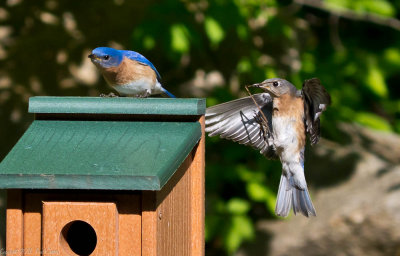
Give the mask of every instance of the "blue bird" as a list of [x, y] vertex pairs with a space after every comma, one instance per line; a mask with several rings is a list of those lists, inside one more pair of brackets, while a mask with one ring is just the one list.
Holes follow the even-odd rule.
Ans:
[[152, 63], [142, 55], [136, 52], [127, 50], [119, 50], [107, 47], [99, 47], [94, 49], [88, 57], [90, 58], [92, 62], [101, 72], [107, 83], [117, 91], [121, 95], [140, 97], [147, 97], [151, 95], [163, 94], [175, 99], [175, 96], [162, 87], [161, 82], [160, 84], [161, 77], [160, 75]]

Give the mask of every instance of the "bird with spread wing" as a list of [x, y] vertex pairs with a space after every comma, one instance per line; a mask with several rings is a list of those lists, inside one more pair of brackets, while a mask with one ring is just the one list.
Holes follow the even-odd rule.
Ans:
[[292, 207], [295, 214], [299, 212], [306, 216], [317, 216], [309, 194], [304, 174], [304, 153], [306, 141], [306, 137], [308, 133], [312, 145], [316, 144], [320, 137], [320, 115], [331, 102], [330, 96], [317, 77], [305, 81], [301, 90], [297, 90], [295, 86], [283, 79], [273, 78], [250, 86], [261, 88], [264, 92], [217, 105], [206, 109], [206, 131], [211, 136], [216, 136], [250, 146], [258, 150], [269, 159], [279, 158], [282, 164], [282, 173], [277, 198], [275, 212], [278, 216], [287, 217]]

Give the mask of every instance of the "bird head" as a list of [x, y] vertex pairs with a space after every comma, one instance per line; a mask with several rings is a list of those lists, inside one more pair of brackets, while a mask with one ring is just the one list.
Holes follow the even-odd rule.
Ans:
[[269, 93], [273, 96], [275, 97], [279, 97], [283, 95], [288, 93], [292, 94], [296, 94], [297, 89], [291, 83], [286, 80], [279, 78], [271, 78], [273, 79], [269, 79], [262, 81], [264, 82], [254, 84], [249, 86], [249, 87], [253, 87], [260, 88]]
[[87, 56], [91, 59], [91, 60], [97, 67], [106, 68], [115, 67], [119, 66], [121, 62], [123, 59], [123, 53], [120, 51], [112, 48], [106, 47], [98, 47], [93, 50], [90, 55]]

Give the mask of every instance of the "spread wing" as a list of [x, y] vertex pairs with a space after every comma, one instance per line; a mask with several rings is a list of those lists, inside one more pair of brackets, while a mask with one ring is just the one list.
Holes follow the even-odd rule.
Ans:
[[326, 110], [327, 106], [331, 104], [331, 99], [329, 94], [323, 86], [318, 78], [314, 78], [307, 80], [303, 83], [302, 94], [304, 98], [305, 104], [305, 117], [306, 129], [310, 136], [311, 145], [315, 144], [319, 141], [320, 137], [320, 120], [319, 118], [323, 111]]
[[132, 60], [138, 61], [141, 64], [149, 66], [155, 71], [158, 80], [161, 81], [161, 77], [160, 75], [153, 64], [146, 58], [144, 56], [137, 52], [128, 50], [121, 50], [126, 57]]
[[[249, 96], [207, 108], [206, 113], [206, 131], [211, 136], [219, 135], [222, 138], [231, 140], [242, 144], [247, 145], [259, 150], [261, 154], [271, 159], [277, 158], [272, 142], [272, 137], [268, 137], [266, 133], [266, 129], [261, 121], [261, 116], [257, 107]], [[271, 117], [272, 119], [272, 97], [267, 93], [254, 94], [253, 96], [268, 120], [268, 128], [272, 133]]]

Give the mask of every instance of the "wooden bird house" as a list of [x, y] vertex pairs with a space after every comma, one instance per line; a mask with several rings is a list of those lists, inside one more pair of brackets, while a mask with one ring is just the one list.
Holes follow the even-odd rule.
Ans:
[[154, 98], [145, 99], [127, 98], [69, 97], [32, 97], [29, 103], [29, 111], [35, 114], [35, 120], [0, 165], [0, 187], [7, 190], [6, 251], [13, 255], [115, 255], [126, 256], [135, 255], [151, 256], [174, 255], [204, 255], [204, 121], [205, 99], [176, 99]]

